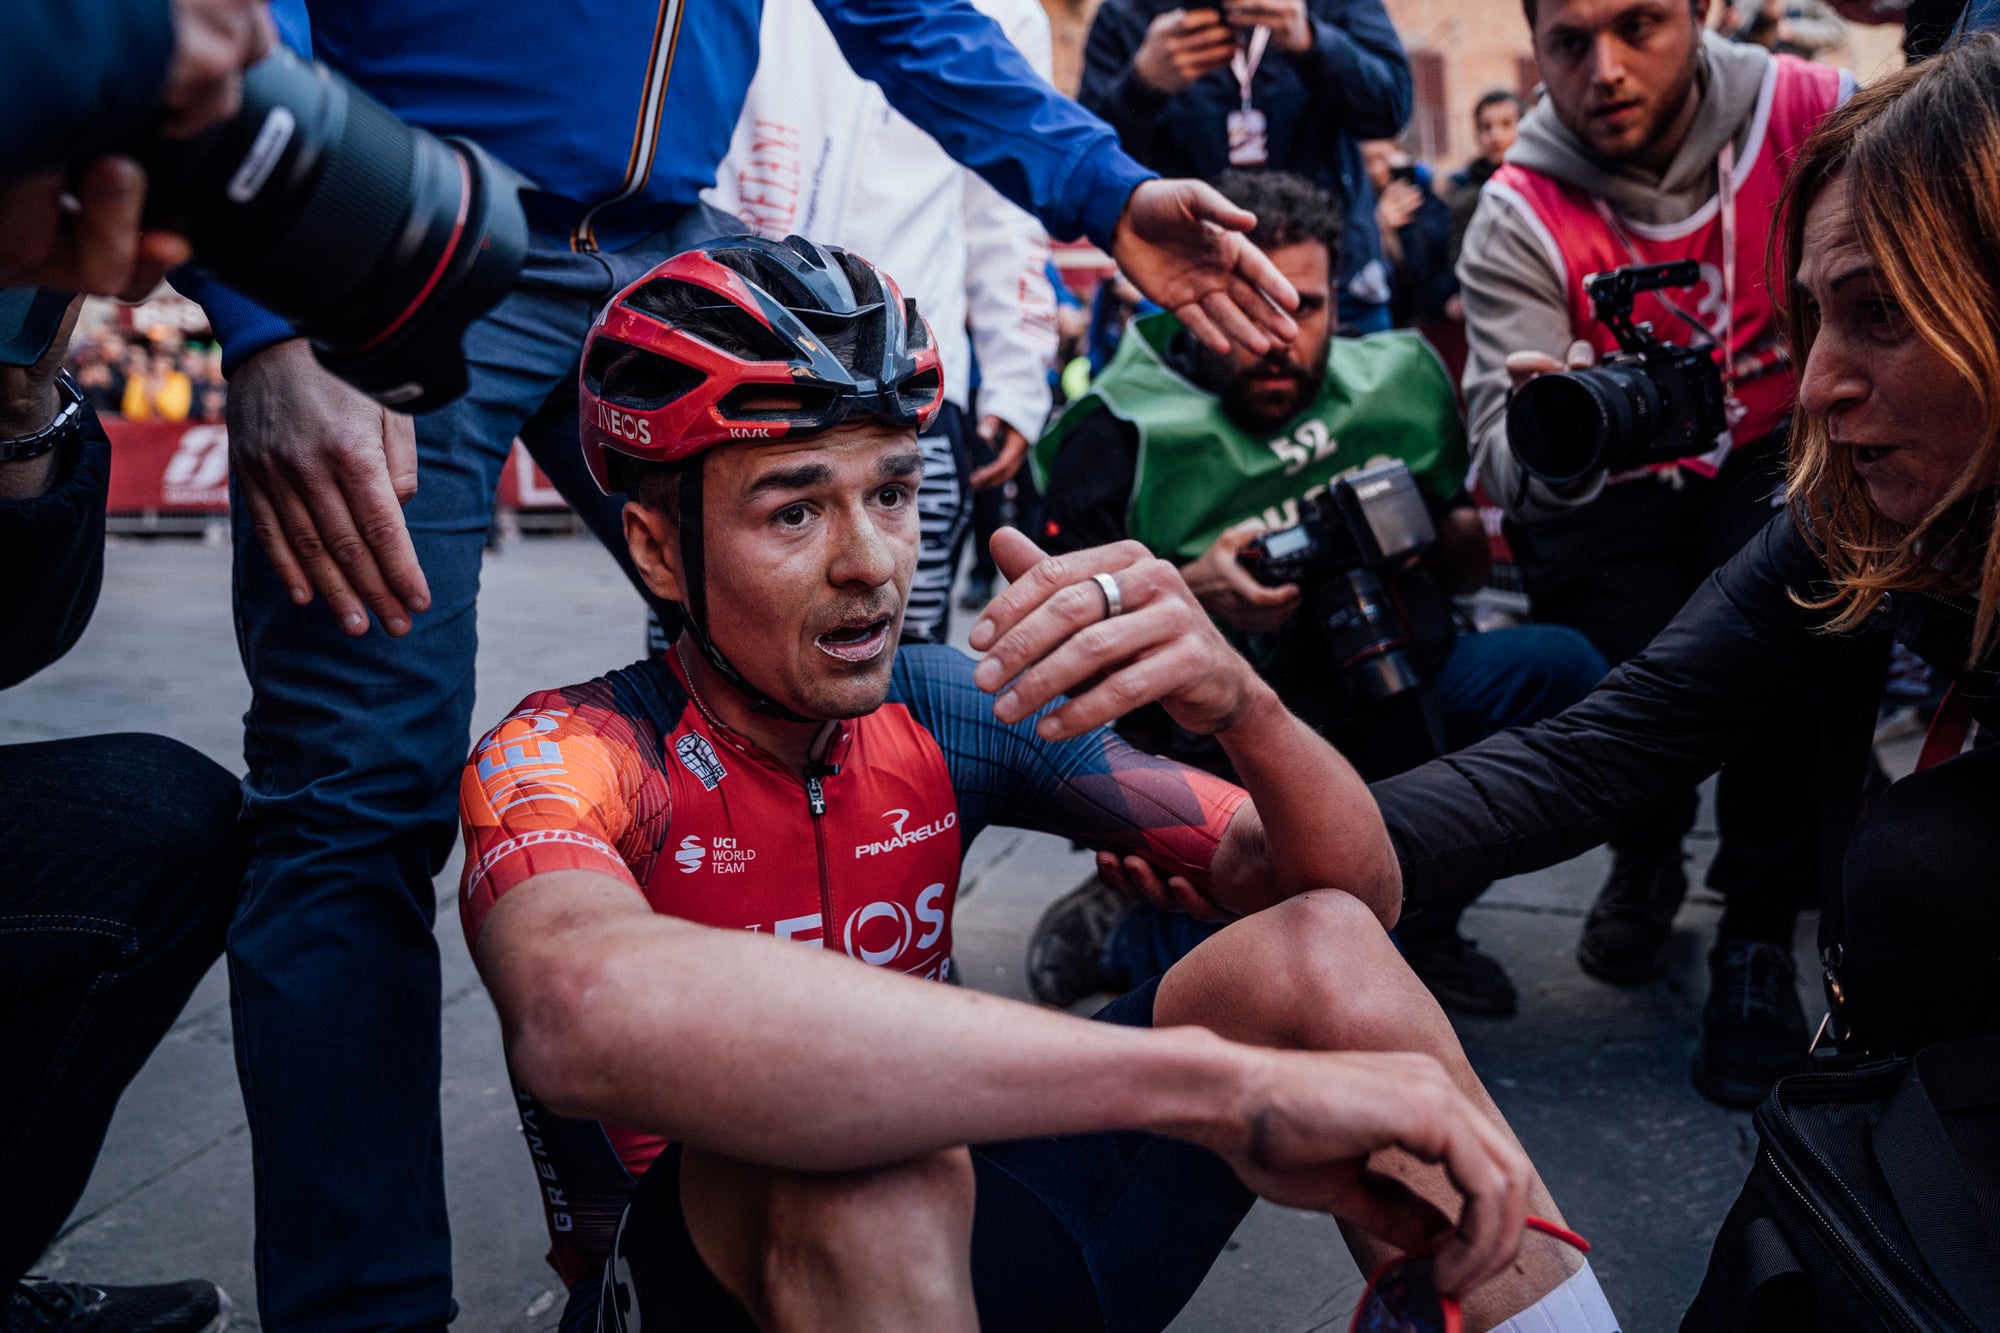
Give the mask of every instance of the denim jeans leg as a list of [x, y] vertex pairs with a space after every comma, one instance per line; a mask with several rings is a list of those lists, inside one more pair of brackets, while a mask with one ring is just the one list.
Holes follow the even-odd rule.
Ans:
[[22, 1278], [54, 1237], [84, 1190], [117, 1100], [219, 954], [241, 872], [237, 782], [221, 767], [178, 742], [152, 735], [113, 735], [0, 747], [0, 1090], [0, 1292]]
[[1436, 691], [1444, 717], [1448, 749], [1458, 749], [1512, 726], [1525, 725], [1560, 712], [1589, 693], [1608, 670], [1604, 658], [1585, 635], [1564, 625], [1533, 624], [1460, 635], [1437, 676]]
[[420, 487], [404, 514], [433, 598], [405, 638], [344, 635], [322, 602], [292, 606], [238, 506], [235, 515], [238, 641], [254, 694], [246, 722], [245, 828], [251, 859], [229, 941], [239, 1068], [254, 1144], [260, 1315], [269, 1332], [440, 1329], [454, 1314], [439, 1121], [440, 983], [432, 882], [455, 838], [455, 783], [466, 752], [474, 698], [475, 608], [483, 543], [498, 475], [517, 430], [574, 372], [581, 340], [609, 285], [602, 258], [543, 247], [531, 250], [520, 287], [467, 333], [470, 391], [460, 401], [417, 420]]

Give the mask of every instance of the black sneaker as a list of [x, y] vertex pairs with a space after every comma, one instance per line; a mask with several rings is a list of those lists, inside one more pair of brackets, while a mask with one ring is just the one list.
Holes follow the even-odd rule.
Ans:
[[1087, 996], [1119, 990], [1105, 972], [1102, 953], [1115, 922], [1132, 900], [1107, 886], [1094, 876], [1052, 903], [1036, 923], [1027, 949], [1027, 978], [1031, 993], [1038, 1002], [1065, 1009]]
[[1639, 985], [1656, 979], [1664, 973], [1674, 917], [1688, 889], [1679, 845], [1659, 854], [1616, 852], [1612, 869], [1589, 913], [1577, 945], [1577, 961], [1590, 976], [1617, 985]]
[[166, 1284], [118, 1287], [55, 1281], [31, 1281], [18, 1284], [0, 1308], [0, 1333], [221, 1333], [228, 1325], [233, 1306], [225, 1292], [211, 1282], [194, 1280]]
[[1476, 947], [1477, 942], [1453, 932], [1442, 937], [1400, 941], [1405, 961], [1443, 1008], [1469, 1016], [1504, 1017], [1516, 1013], [1518, 1002], [1517, 990], [1499, 962]]
[[1764, 941], [1720, 939], [1710, 954], [1711, 988], [1702, 1014], [1702, 1030], [1691, 1073], [1696, 1088], [1713, 1101], [1734, 1107], [1752, 1107], [1759, 1103], [1778, 1079], [1802, 1068], [1808, 1045], [1806, 1019], [1797, 992], [1795, 963], [1789, 947]]

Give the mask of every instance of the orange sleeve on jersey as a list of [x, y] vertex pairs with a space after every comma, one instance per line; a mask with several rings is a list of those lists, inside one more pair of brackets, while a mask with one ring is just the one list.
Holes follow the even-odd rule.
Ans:
[[560, 691], [532, 695], [476, 745], [460, 779], [460, 812], [466, 852], [461, 884], [461, 919], [469, 945], [475, 945], [486, 914], [503, 893], [529, 877], [554, 870], [583, 869], [610, 875], [639, 888], [618, 847], [630, 821], [632, 797], [639, 784], [639, 762], [625, 718], [585, 705], [580, 707]]

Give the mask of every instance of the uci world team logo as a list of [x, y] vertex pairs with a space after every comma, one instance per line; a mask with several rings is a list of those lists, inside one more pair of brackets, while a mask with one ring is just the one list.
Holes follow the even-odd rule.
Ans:
[[675, 859], [679, 866], [681, 873], [692, 874], [700, 870], [706, 855], [706, 849], [697, 835], [688, 835], [682, 839], [679, 847], [675, 854]]
[[709, 791], [713, 791], [726, 775], [726, 771], [709, 742], [698, 734], [689, 733], [681, 737], [675, 744], [676, 754], [684, 766]]

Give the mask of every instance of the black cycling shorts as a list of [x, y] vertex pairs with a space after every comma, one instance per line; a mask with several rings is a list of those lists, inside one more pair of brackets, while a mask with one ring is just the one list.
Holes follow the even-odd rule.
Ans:
[[[1191, 1297], [1255, 1198], [1219, 1156], [1193, 1145], [1144, 1133], [1125, 1132], [972, 1146], [977, 1191], [972, 1243], [973, 1281], [982, 1328], [990, 1333], [1138, 1332], [1165, 1328]], [[577, 1282], [560, 1326], [561, 1333], [750, 1332], [756, 1325], [707, 1268], [689, 1236], [680, 1208], [679, 1148], [663, 1152], [639, 1184], [626, 1210], [603, 1279]], [[1157, 978], [1100, 1010], [1095, 1020], [1150, 1027]]]

